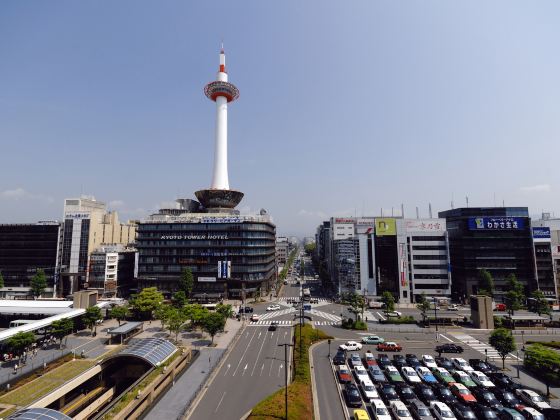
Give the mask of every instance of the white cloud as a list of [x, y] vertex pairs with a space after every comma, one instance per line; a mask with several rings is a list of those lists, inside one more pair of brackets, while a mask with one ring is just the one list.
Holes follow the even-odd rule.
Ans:
[[35, 194], [31, 193], [20, 187], [6, 190], [0, 192], [0, 199], [7, 200], [12, 200], [16, 201], [21, 200], [38, 200], [47, 202], [51, 203], [55, 200], [50, 196], [42, 194]]
[[301, 216], [317, 218], [325, 219], [329, 217], [323, 212], [321, 211], [315, 211], [303, 209], [299, 210], [298, 215]]
[[537, 185], [521, 187], [520, 190], [524, 192], [550, 192], [551, 188], [552, 187], [548, 184], [537, 184]]
[[124, 205], [125, 204], [124, 201], [120, 200], [113, 200], [108, 203], [109, 208], [114, 209], [122, 208]]

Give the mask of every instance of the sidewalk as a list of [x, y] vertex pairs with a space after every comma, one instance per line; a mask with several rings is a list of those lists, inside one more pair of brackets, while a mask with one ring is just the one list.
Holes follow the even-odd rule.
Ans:
[[[516, 380], [524, 384], [528, 385], [528, 387], [532, 388], [540, 392], [546, 399], [546, 391], [547, 389], [545, 383], [536, 378], [524, 368], [522, 363], [523, 362], [519, 363], [520, 369], [519, 368], [520, 379]], [[560, 408], [560, 387], [554, 386], [550, 386], [550, 391], [552, 398], [550, 398], [550, 405], [555, 408]], [[513, 378], [517, 378], [517, 363], [507, 363], [506, 361], [506, 366], [509, 366], [510, 370], [511, 371], [507, 373]]]
[[[144, 418], [148, 420], [175, 419], [180, 418], [204, 386], [213, 370], [219, 363], [238, 332], [243, 327], [242, 323], [234, 319], [228, 319], [226, 323], [225, 332], [216, 336], [213, 340], [217, 347], [205, 347], [211, 343], [209, 339], [205, 340], [200, 338], [190, 337], [183, 341], [189, 342], [196, 349], [200, 351], [199, 356], [175, 382], [171, 388], [165, 392], [161, 399], [154, 403], [149, 411]], [[191, 334], [186, 333], [182, 335], [182, 339]]]

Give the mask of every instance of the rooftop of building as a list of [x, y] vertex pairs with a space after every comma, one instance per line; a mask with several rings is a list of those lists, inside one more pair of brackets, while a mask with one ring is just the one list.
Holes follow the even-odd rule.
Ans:
[[228, 213], [184, 213], [180, 215], [158, 214], [151, 215], [141, 222], [141, 224], [152, 223], [239, 223], [248, 222], [269, 223], [273, 223], [271, 215], [265, 214], [237, 214], [233, 215]]
[[463, 217], [529, 217], [528, 207], [462, 207], [439, 212], [438, 215], [440, 218]]

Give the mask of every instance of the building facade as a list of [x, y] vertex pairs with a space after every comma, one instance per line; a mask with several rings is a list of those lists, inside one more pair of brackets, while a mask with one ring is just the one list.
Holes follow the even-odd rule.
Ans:
[[274, 285], [277, 277], [275, 256], [276, 252], [275, 226], [268, 214], [249, 215], [210, 213], [184, 213], [178, 216], [160, 212], [139, 223], [136, 245], [139, 252], [138, 274], [139, 288], [148, 287], [156, 287], [169, 296], [178, 289], [178, 283], [183, 269], [188, 268], [193, 272], [194, 281], [193, 296], [197, 299], [243, 298], [258, 292], [268, 292]]
[[87, 286], [88, 290], [97, 290], [99, 297], [107, 298], [122, 297], [128, 297], [132, 293], [136, 292], [136, 285], [138, 254], [137, 250], [133, 248], [127, 248], [121, 244], [109, 245], [102, 246], [92, 252], [89, 258], [87, 281]]
[[455, 300], [466, 301], [467, 297], [477, 293], [479, 273], [483, 268], [491, 273], [495, 281], [495, 297], [498, 302], [502, 300], [507, 288], [507, 283], [506, 279], [509, 274], [515, 274], [517, 278], [526, 287], [526, 295], [537, 288], [535, 272], [534, 252], [530, 218], [526, 207], [486, 207], [482, 208], [459, 208], [440, 212], [439, 216], [446, 219], [449, 244], [450, 260], [450, 267], [453, 278], [452, 289], [452, 295]]
[[35, 275], [38, 269], [43, 269], [47, 278], [47, 288], [44, 295], [52, 295], [54, 285], [57, 279], [57, 257], [60, 234], [60, 222], [41, 222], [34, 224], [0, 224], [0, 268], [4, 281], [4, 287], [0, 289], [0, 297], [29, 295], [31, 278]]
[[277, 237], [276, 242], [276, 260], [279, 267], [285, 265], [288, 259], [290, 251], [290, 243], [288, 237]]

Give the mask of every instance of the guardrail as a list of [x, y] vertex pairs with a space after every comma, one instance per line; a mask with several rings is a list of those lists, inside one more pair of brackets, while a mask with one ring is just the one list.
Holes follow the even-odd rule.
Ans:
[[513, 335], [525, 335], [523, 334], [532, 335], [556, 335], [560, 334], [560, 328], [556, 328], [536, 329], [524, 329], [520, 328], [522, 329], [517, 329], [511, 330], [512, 334]]

